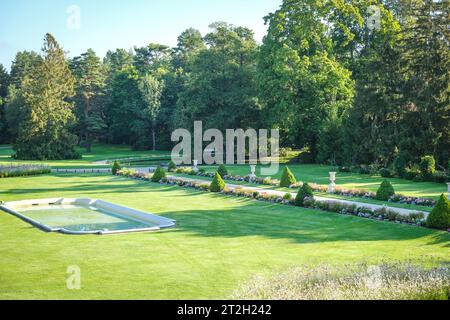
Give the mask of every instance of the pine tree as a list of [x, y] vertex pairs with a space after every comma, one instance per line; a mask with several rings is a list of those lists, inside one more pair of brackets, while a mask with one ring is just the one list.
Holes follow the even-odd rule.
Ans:
[[24, 104], [24, 120], [18, 128], [18, 136], [14, 146], [17, 158], [22, 159], [48, 160], [53, 159], [71, 159], [81, 157], [76, 151], [77, 137], [68, 130], [75, 119], [72, 111], [73, 106], [67, 101], [74, 96], [74, 90], [75, 80], [66, 61], [64, 52], [52, 35], [46, 34], [42, 51], [43, 55], [43, 61], [33, 69], [33, 73], [22, 81], [21, 88]]

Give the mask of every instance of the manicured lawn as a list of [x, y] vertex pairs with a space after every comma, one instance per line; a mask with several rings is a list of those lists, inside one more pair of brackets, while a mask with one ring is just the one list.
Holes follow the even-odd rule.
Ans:
[[[93, 145], [91, 153], [86, 153], [85, 148], [77, 148], [83, 155], [82, 159], [78, 160], [50, 161], [44, 161], [42, 162], [48, 164], [55, 168], [67, 168], [106, 167], [110, 167], [110, 165], [103, 165], [95, 164], [96, 161], [134, 157], [170, 157], [170, 152], [166, 151], [135, 151], [127, 146], [122, 146], [99, 144]], [[11, 149], [0, 149], [0, 162], [18, 162], [10, 157], [14, 151]], [[38, 163], [38, 161], [19, 161], [26, 163]]]
[[[92, 176], [51, 175], [29, 178], [12, 178], [0, 180], [0, 200], [6, 201], [37, 198], [60, 197], [87, 197], [101, 199], [166, 216], [178, 220], [178, 229], [159, 233], [148, 233], [107, 236], [70, 236], [45, 233], [6, 213], [0, 211], [0, 299], [22, 298], [91, 299], [202, 299], [227, 298], [239, 283], [255, 274], [295, 265], [374, 263], [383, 261], [406, 260], [429, 265], [450, 261], [450, 234], [416, 227], [371, 221], [359, 218], [223, 196], [109, 176]], [[70, 291], [66, 288], [67, 266], [78, 265], [81, 269], [81, 290]]]
[[[436, 199], [442, 194], [447, 192], [447, 188], [446, 184], [441, 184], [430, 182], [415, 182], [403, 179], [392, 178], [388, 180], [392, 183], [397, 193], [417, 197], [433, 198]], [[335, 170], [333, 167], [321, 165], [297, 165], [293, 164], [288, 166], [299, 181], [303, 181], [307, 182], [327, 185], [329, 182], [329, 172]], [[337, 185], [351, 189], [363, 189], [376, 192], [382, 181], [385, 179], [380, 176], [363, 175], [354, 173], [337, 173]], [[227, 166], [229, 173], [235, 175], [246, 175], [250, 174], [250, 167], [247, 165], [236, 165], [232, 166]], [[280, 169], [277, 175], [272, 178], [280, 178], [285, 165], [280, 165]], [[214, 171], [218, 167], [204, 167], [208, 171]], [[259, 166], [257, 167], [257, 175], [262, 177]]]

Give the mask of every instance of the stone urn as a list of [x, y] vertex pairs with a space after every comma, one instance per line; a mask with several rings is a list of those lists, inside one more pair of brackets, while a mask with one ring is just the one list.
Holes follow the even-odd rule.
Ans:
[[330, 181], [328, 189], [328, 193], [333, 194], [336, 186], [336, 172], [329, 172], [329, 181]]
[[447, 183], [448, 187], [448, 198], [450, 201], [450, 183]]
[[253, 182], [256, 178], [256, 165], [250, 165], [251, 174], [249, 175], [250, 181], [251, 182]]
[[193, 165], [192, 169], [194, 172], [198, 172], [199, 171], [198, 166], [198, 160], [193, 160]]

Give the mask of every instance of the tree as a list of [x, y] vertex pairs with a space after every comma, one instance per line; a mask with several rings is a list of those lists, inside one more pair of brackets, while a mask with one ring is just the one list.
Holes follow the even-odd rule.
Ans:
[[71, 68], [77, 80], [75, 102], [75, 113], [77, 117], [77, 126], [80, 138], [84, 140], [87, 152], [91, 152], [92, 143], [94, 136], [104, 133], [106, 126], [104, 119], [104, 112], [103, 110], [105, 101], [104, 94], [106, 77], [105, 70], [100, 59], [91, 48], [86, 53], [74, 58], [71, 62]]
[[142, 100], [138, 85], [139, 81], [139, 74], [133, 65], [124, 67], [122, 70], [115, 72], [110, 82], [108, 92], [108, 105], [105, 111], [109, 130], [109, 142], [121, 144], [128, 144], [137, 147], [137, 141], [135, 125], [135, 118], [136, 110], [142, 109]]
[[163, 89], [163, 83], [147, 73], [143, 78], [139, 80], [139, 90], [141, 94], [143, 102], [143, 118], [148, 118], [151, 124], [152, 142], [153, 151], [156, 151], [156, 133], [157, 119], [160, 111], [161, 105], [161, 97]]
[[0, 65], [0, 143], [5, 143], [9, 142], [10, 136], [9, 138], [9, 134], [8, 127], [5, 112], [6, 98], [7, 96], [10, 79], [9, 75], [1, 63]]
[[26, 76], [30, 75], [36, 66], [37, 67], [42, 61], [42, 57], [37, 53], [33, 51], [29, 52], [27, 51], [22, 51], [17, 53], [11, 67], [10, 78], [11, 76], [10, 83], [16, 86], [16, 88], [20, 88], [22, 83]]
[[34, 68], [32, 74], [21, 82], [21, 93], [24, 104], [24, 120], [19, 126], [17, 139], [14, 144], [15, 156], [19, 159], [47, 160], [56, 159], [71, 159], [81, 157], [76, 151], [77, 137], [71, 133], [69, 129], [75, 119], [72, 110], [73, 106], [67, 101], [74, 96], [75, 81], [66, 61], [64, 52], [52, 35], [46, 34], [44, 41], [42, 62]]
[[268, 34], [263, 41], [258, 60], [258, 80], [264, 108], [264, 117], [267, 125], [279, 128], [283, 144], [300, 148], [307, 146], [315, 159], [318, 153], [319, 138], [332, 114], [341, 117], [352, 104], [354, 93], [354, 84], [351, 78], [351, 73], [334, 57], [333, 43], [329, 30], [332, 21], [326, 21], [334, 9], [322, 1], [302, 0], [289, 1], [285, 0], [280, 9], [266, 17], [266, 22], [269, 26]]
[[189, 72], [184, 90], [179, 95], [175, 121], [177, 126], [189, 129], [193, 127], [194, 120], [203, 120], [204, 128], [215, 128], [223, 130], [231, 128], [247, 128], [258, 123], [259, 109], [255, 79], [256, 75], [256, 61], [257, 45], [251, 30], [241, 27], [237, 27], [224, 23], [215, 23], [210, 26], [213, 30], [205, 36], [205, 41], [208, 47], [195, 54], [189, 66]]
[[163, 72], [167, 69], [167, 66], [170, 62], [170, 50], [167, 46], [159, 44], [152, 43], [147, 46], [140, 48], [135, 48], [134, 65], [141, 75], [144, 75], [150, 73], [157, 74]]
[[177, 69], [181, 68], [184, 71], [189, 71], [188, 67], [191, 60], [193, 56], [194, 56], [206, 48], [201, 32], [193, 28], [189, 28], [181, 33], [178, 39], [178, 43], [174, 50], [173, 61], [174, 68]]
[[450, 89], [448, 85], [450, 81], [450, 60], [448, 19], [450, 8], [447, 1], [422, 0], [424, 1], [412, 1], [403, 3], [403, 10], [406, 17], [404, 25], [404, 37], [401, 44], [402, 50], [399, 61], [405, 66], [404, 99], [404, 111], [401, 122], [402, 145], [401, 149], [408, 153], [411, 159], [417, 161], [424, 154], [435, 154], [439, 163], [444, 164], [449, 160], [450, 140]]

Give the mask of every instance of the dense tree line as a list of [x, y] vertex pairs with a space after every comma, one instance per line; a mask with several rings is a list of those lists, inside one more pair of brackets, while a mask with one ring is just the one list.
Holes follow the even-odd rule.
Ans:
[[252, 30], [222, 22], [212, 23], [210, 32], [204, 36], [194, 29], [189, 29], [180, 34], [176, 48], [155, 44], [131, 50], [110, 51], [102, 61], [91, 48], [77, 58], [65, 59], [62, 50], [51, 35], [47, 35], [42, 54], [31, 52], [18, 52], [9, 74], [0, 67], [0, 124], [1, 142], [13, 142], [18, 158], [50, 159], [76, 157], [75, 144], [84, 145], [89, 152], [93, 141], [132, 145], [136, 149], [171, 149], [170, 132], [179, 127], [191, 129], [195, 121], [202, 120], [205, 128], [280, 128], [282, 146], [305, 149], [309, 161], [336, 164], [378, 164], [382, 166], [400, 163], [404, 167], [418, 163], [423, 156], [433, 155], [440, 166], [448, 164], [450, 149], [450, 115], [449, 92], [450, 59], [449, 40], [449, 4], [447, 0], [391, 0], [387, 1], [285, 0], [279, 9], [265, 18], [269, 30], [260, 46], [255, 40]]

